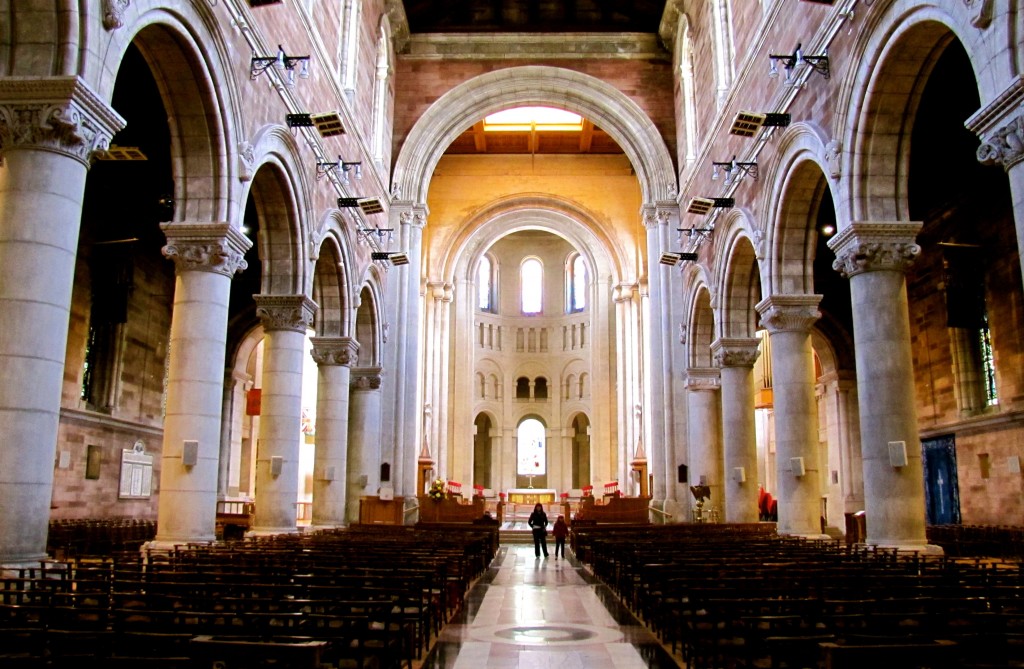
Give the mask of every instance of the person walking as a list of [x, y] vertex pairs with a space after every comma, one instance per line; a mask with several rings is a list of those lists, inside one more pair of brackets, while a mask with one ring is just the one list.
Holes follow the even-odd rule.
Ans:
[[558, 559], [560, 554], [562, 559], [565, 559], [565, 542], [569, 529], [563, 515], [559, 515], [553, 526], [553, 535], [555, 539], [555, 558]]
[[537, 503], [528, 520], [528, 525], [532, 529], [535, 551], [535, 555], [538, 559], [543, 551], [543, 557], [548, 558], [546, 538], [548, 520], [542, 504]]

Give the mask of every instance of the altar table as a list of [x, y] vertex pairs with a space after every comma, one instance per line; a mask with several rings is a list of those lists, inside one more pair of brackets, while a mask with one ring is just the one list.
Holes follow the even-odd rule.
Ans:
[[511, 504], [549, 504], [557, 501], [557, 491], [552, 489], [517, 488], [508, 490], [508, 502]]

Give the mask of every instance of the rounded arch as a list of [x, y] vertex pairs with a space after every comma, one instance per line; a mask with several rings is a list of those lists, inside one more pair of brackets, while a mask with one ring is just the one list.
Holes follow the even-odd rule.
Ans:
[[400, 151], [394, 171], [394, 190], [401, 199], [426, 203], [431, 175], [442, 154], [461, 132], [488, 114], [520, 105], [551, 105], [581, 114], [606, 131], [622, 148], [636, 171], [644, 201], [650, 203], [672, 199], [677, 191], [673, 162], [656, 126], [636, 103], [617, 89], [599, 79], [582, 73], [551, 66], [522, 66], [507, 68], [481, 75], [454, 87], [439, 98], [420, 118], [412, 128]]
[[824, 189], [836, 190], [827, 176], [826, 143], [822, 129], [808, 123], [799, 123], [788, 129], [780, 139], [779, 157], [767, 175], [770, 191], [765, 199], [763, 220], [767, 221], [763, 252], [765, 263], [764, 294], [810, 294], [814, 292], [813, 259], [817, 239], [814, 220]]
[[526, 195], [503, 199], [476, 213], [467, 219], [458, 238], [454, 238], [440, 264], [443, 280], [453, 282], [462, 279], [475, 280], [473, 273], [493, 241], [518, 230], [529, 229], [544, 229], [565, 239], [584, 257], [587, 267], [593, 272], [589, 282], [592, 286], [602, 282], [619, 282], [628, 264], [626, 252], [613, 242], [613, 237], [579, 205], [561, 199], [542, 195]]
[[382, 306], [383, 302], [383, 296], [379, 282], [371, 279], [365, 282], [360, 291], [358, 302], [355, 311], [355, 318], [353, 335], [359, 344], [358, 359], [358, 367], [376, 367], [381, 365], [383, 346], [386, 339]]
[[750, 216], [744, 211], [733, 210], [720, 229], [725, 233], [716, 256], [726, 260], [719, 264], [717, 299], [710, 302], [712, 308], [717, 310], [718, 336], [724, 338], [751, 338], [755, 336], [758, 316], [755, 306], [761, 299], [761, 276], [758, 255], [751, 240]]
[[306, 198], [310, 191], [306, 175], [307, 170], [302, 169], [298, 146], [294, 137], [283, 126], [271, 125], [262, 128], [257, 135], [253, 150], [255, 169], [249, 191], [260, 222], [259, 253], [263, 266], [261, 289], [262, 293], [275, 295], [306, 294], [312, 286], [312, 276], [310, 260], [312, 254], [311, 229], [308, 220], [309, 205]]
[[[960, 40], [975, 68], [996, 59], [991, 49], [1011, 50], [972, 27], [969, 3], [959, 3], [953, 15], [940, 6], [898, 0], [875, 7], [866, 18], [872, 29], [860, 31], [849, 60], [857, 66], [849, 69], [842, 85], [836, 109], [849, 110], [845, 116], [837, 116], [837, 136], [846, 150], [842, 151], [841, 170], [848, 176], [841, 184], [849, 190], [837, 193], [837, 207], [845, 215], [837, 217], [841, 227], [854, 220], [871, 221], [909, 220], [907, 195], [910, 131], [924, 87], [941, 53], [954, 40]], [[975, 82], [1004, 81], [1014, 75], [981, 78], [975, 69]], [[979, 97], [988, 101], [1003, 92], [988, 89]]]
[[95, 84], [96, 91], [105, 99], [111, 99], [120, 64], [130, 44], [135, 44], [151, 69], [166, 110], [170, 131], [174, 183], [175, 221], [237, 221], [241, 219], [239, 184], [236, 167], [238, 157], [235, 120], [244, 117], [236, 95], [237, 90], [222, 73], [229, 73], [236, 69], [212, 11], [201, 3], [182, 3], [173, 9], [147, 2], [133, 13], [132, 23], [111, 33], [96, 56], [82, 59], [82, 77]]

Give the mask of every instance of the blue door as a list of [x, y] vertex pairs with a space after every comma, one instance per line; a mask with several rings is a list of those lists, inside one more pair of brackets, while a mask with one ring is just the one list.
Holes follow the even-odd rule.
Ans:
[[955, 438], [951, 435], [922, 440], [922, 449], [927, 521], [928, 525], [957, 524], [961, 523], [960, 514], [955, 445]]

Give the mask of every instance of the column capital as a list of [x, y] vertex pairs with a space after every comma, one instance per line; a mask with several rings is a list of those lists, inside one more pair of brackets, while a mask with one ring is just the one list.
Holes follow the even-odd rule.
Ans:
[[1024, 116], [1018, 115], [987, 137], [978, 148], [976, 153], [978, 161], [987, 165], [1001, 165], [1007, 172], [1015, 165], [1024, 160]]
[[312, 347], [311, 356], [319, 366], [345, 366], [350, 367], [358, 361], [358, 355], [359, 343], [351, 337], [312, 337], [311, 341]]
[[425, 227], [427, 215], [426, 207], [414, 206], [410, 208], [402, 211], [398, 214], [401, 225], [410, 227], [421, 228]]
[[312, 322], [312, 318], [318, 307], [311, 299], [304, 295], [253, 295], [256, 305], [257, 315], [261, 320], [265, 331], [292, 331], [304, 333]]
[[826, 243], [837, 255], [832, 268], [848, 278], [861, 273], [871, 271], [892, 271], [905, 272], [922, 249], [914, 241], [923, 224], [919, 222], [855, 222], [838, 233]]
[[368, 367], [352, 368], [350, 380], [352, 388], [358, 390], [376, 390], [380, 388], [382, 384], [382, 368], [378, 366], [373, 367]]
[[612, 298], [615, 303], [624, 303], [632, 301], [635, 291], [636, 293], [637, 288], [636, 284], [628, 283], [620, 283], [612, 288]]
[[1000, 128], [1012, 123], [1014, 119], [1019, 117], [1022, 105], [1024, 105], [1024, 75], [1018, 75], [1010, 79], [1009, 84], [996, 96], [967, 119], [965, 126], [969, 131], [975, 134], [982, 140], [982, 144], [978, 151], [978, 159], [984, 163], [983, 155], [987, 155], [988, 150], [983, 151], [987, 143], [992, 142], [991, 138], [1000, 132]]
[[811, 294], [812, 295], [775, 295], [767, 297], [754, 307], [761, 316], [761, 322], [770, 334], [778, 332], [808, 332], [821, 316], [818, 306], [823, 296]]
[[709, 368], [689, 368], [686, 370], [685, 389], [693, 391], [715, 391], [721, 389], [721, 376], [719, 368], [711, 367]]
[[720, 338], [712, 342], [711, 348], [716, 364], [720, 367], [752, 367], [759, 356], [759, 340], [755, 338]]
[[678, 215], [679, 208], [674, 202], [668, 203], [646, 204], [641, 207], [641, 215], [644, 225], [648, 232], [669, 224], [674, 216]]
[[165, 223], [160, 226], [169, 242], [161, 249], [164, 256], [174, 261], [177, 274], [189, 271], [203, 271], [217, 273], [230, 277], [237, 272], [243, 271], [247, 266], [244, 256], [246, 251], [252, 246], [252, 241], [226, 221], [215, 223]]
[[55, 77], [6, 77], [0, 80], [0, 153], [19, 149], [42, 150], [58, 153], [75, 159], [88, 167], [94, 150], [107, 148], [113, 135], [125, 126], [127, 122], [77, 76]]

